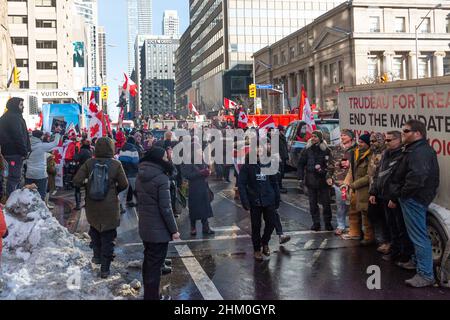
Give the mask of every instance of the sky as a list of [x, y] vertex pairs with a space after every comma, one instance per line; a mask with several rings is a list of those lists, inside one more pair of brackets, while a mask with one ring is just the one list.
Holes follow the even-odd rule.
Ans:
[[[118, 101], [118, 86], [124, 83], [124, 77], [123, 73], [127, 72], [128, 60], [127, 21], [127, 12], [126, 0], [99, 0], [99, 24], [105, 27], [107, 47], [107, 81], [110, 91], [108, 102], [109, 112], [114, 120], [118, 113], [118, 108], [111, 108], [116, 106]], [[156, 34], [162, 34], [162, 22], [164, 10], [177, 10], [180, 18], [180, 33], [182, 34], [187, 28], [189, 24], [189, 0], [153, 0], [153, 32]]]

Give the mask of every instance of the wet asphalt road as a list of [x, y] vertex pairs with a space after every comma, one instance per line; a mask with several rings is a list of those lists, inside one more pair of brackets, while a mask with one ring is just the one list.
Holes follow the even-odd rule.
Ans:
[[[311, 218], [309, 214], [307, 198], [297, 192], [295, 180], [288, 179], [284, 185], [288, 187], [289, 193], [282, 196], [282, 203], [279, 210], [284, 232], [292, 236], [292, 240], [283, 246], [278, 245], [278, 237], [274, 234], [270, 246], [272, 253], [270, 259], [260, 262], [254, 261], [250, 233], [250, 217], [233, 198], [232, 184], [223, 182], [211, 181], [211, 187], [215, 194], [215, 199], [213, 203], [214, 218], [210, 220], [210, 226], [217, 231], [215, 235], [202, 237], [200, 221], [197, 226], [198, 232], [197, 237], [191, 237], [187, 210], [177, 219], [182, 241], [170, 244], [168, 258], [172, 258], [173, 272], [162, 278], [163, 294], [170, 294], [175, 300], [201, 300], [205, 299], [246, 300], [285, 299], [291, 300], [306, 299], [324, 300], [333, 299], [346, 299], [350, 300], [365, 299], [416, 299], [420, 300], [435, 299], [450, 299], [450, 290], [438, 287], [421, 289], [414, 289], [405, 286], [403, 282], [414, 275], [414, 272], [403, 270], [383, 260], [373, 247], [360, 247], [358, 241], [343, 241], [331, 232], [310, 233]], [[125, 257], [130, 261], [143, 259], [143, 248], [137, 230], [137, 217], [135, 209], [129, 209], [122, 217], [122, 222], [118, 232], [117, 248], [118, 256]], [[367, 274], [367, 268], [374, 265], [380, 267], [381, 283], [381, 290], [368, 290], [366, 281], [371, 274]], [[78, 232], [87, 231], [87, 224], [82, 215], [76, 226]], [[139, 270], [130, 270], [127, 275], [130, 280], [142, 278]], [[70, 214], [70, 210], [66, 209], [66, 220], [74, 224], [75, 218]], [[60, 200], [58, 208], [64, 201]]]

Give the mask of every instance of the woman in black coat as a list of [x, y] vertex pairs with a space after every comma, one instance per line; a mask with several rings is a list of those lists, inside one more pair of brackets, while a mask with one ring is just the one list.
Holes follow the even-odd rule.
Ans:
[[180, 239], [176, 222], [174, 218], [172, 209], [169, 182], [169, 176], [173, 171], [173, 165], [168, 160], [166, 151], [162, 148], [156, 147], [152, 147], [145, 155], [141, 161], [139, 166], [139, 170], [136, 182], [136, 192], [138, 200], [139, 233], [145, 247], [143, 269], [144, 295], [145, 300], [161, 300], [159, 291], [161, 272], [168, 250], [168, 242]]
[[[189, 181], [188, 201], [189, 213], [191, 224], [191, 235], [194, 236], [197, 234], [196, 227], [196, 221], [201, 219], [203, 227], [203, 234], [207, 234], [210, 235], [215, 233], [209, 226], [208, 218], [213, 217], [213, 212], [210, 204], [212, 195], [207, 180], [211, 173], [208, 166], [204, 163], [200, 164], [194, 164], [194, 156], [190, 164], [183, 164], [181, 167], [182, 176]], [[194, 152], [191, 154], [203, 152], [201, 146], [197, 144], [193, 144], [194, 148]]]

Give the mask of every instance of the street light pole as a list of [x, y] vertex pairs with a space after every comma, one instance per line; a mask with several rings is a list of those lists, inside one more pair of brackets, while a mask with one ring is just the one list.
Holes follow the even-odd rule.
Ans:
[[419, 62], [418, 39], [418, 30], [424, 21], [428, 16], [431, 12], [433, 10], [441, 7], [443, 5], [440, 3], [436, 5], [436, 6], [429, 10], [425, 17], [423, 17], [420, 23], [415, 28], [415, 46], [416, 64], [416, 79], [419, 79]]

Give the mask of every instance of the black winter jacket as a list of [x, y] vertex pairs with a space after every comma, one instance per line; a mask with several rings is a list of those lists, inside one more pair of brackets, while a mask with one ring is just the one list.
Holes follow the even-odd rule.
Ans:
[[0, 119], [0, 143], [3, 156], [14, 155], [20, 155], [23, 157], [27, 157], [28, 153], [31, 152], [31, 146], [26, 123], [19, 108], [19, 104], [24, 99], [16, 98], [11, 98], [6, 105], [8, 110]]
[[412, 199], [428, 207], [434, 199], [437, 193], [437, 189], [439, 185], [439, 166], [436, 153], [426, 140], [422, 139], [404, 147], [403, 150], [403, 158], [396, 171], [392, 179], [392, 191], [394, 197], [404, 199]]
[[[316, 189], [329, 187], [326, 182], [327, 178], [331, 178], [333, 174], [330, 170], [329, 164], [331, 160], [331, 150], [323, 143], [312, 145], [310, 140], [300, 156], [298, 166], [298, 176], [299, 180], [304, 180], [307, 187]], [[316, 166], [320, 166], [320, 169], [317, 169]]]
[[390, 200], [394, 202], [398, 202], [398, 198], [395, 198], [395, 193], [397, 193], [393, 190], [399, 188], [394, 184], [392, 183], [392, 179], [395, 175], [402, 160], [403, 156], [403, 150], [401, 147], [395, 150], [386, 150], [383, 154], [379, 165], [375, 172], [371, 186], [369, 192], [370, 196], [375, 196], [381, 199], [386, 200]]
[[155, 243], [169, 243], [172, 239], [172, 234], [178, 232], [177, 224], [174, 218], [171, 203], [171, 198], [169, 184], [169, 178], [165, 173], [161, 165], [148, 161], [144, 161], [139, 164], [139, 171], [136, 183], [136, 192], [138, 200], [139, 230], [140, 237], [144, 242]]
[[246, 208], [255, 207], [265, 207], [274, 206], [278, 209], [280, 202], [280, 193], [278, 181], [278, 174], [272, 175], [267, 175], [261, 174], [261, 168], [270, 166], [271, 165], [251, 164], [244, 164], [239, 172], [238, 181], [238, 188], [242, 205]]
[[282, 161], [286, 160], [286, 162], [289, 158], [288, 144], [287, 143], [286, 136], [280, 132], [279, 135], [279, 150], [280, 158]]
[[75, 160], [78, 164], [78, 166], [80, 166], [84, 164], [87, 160], [91, 159], [93, 155], [92, 154], [91, 148], [89, 145], [85, 145], [80, 148], [80, 149], [74, 156], [74, 162]]

